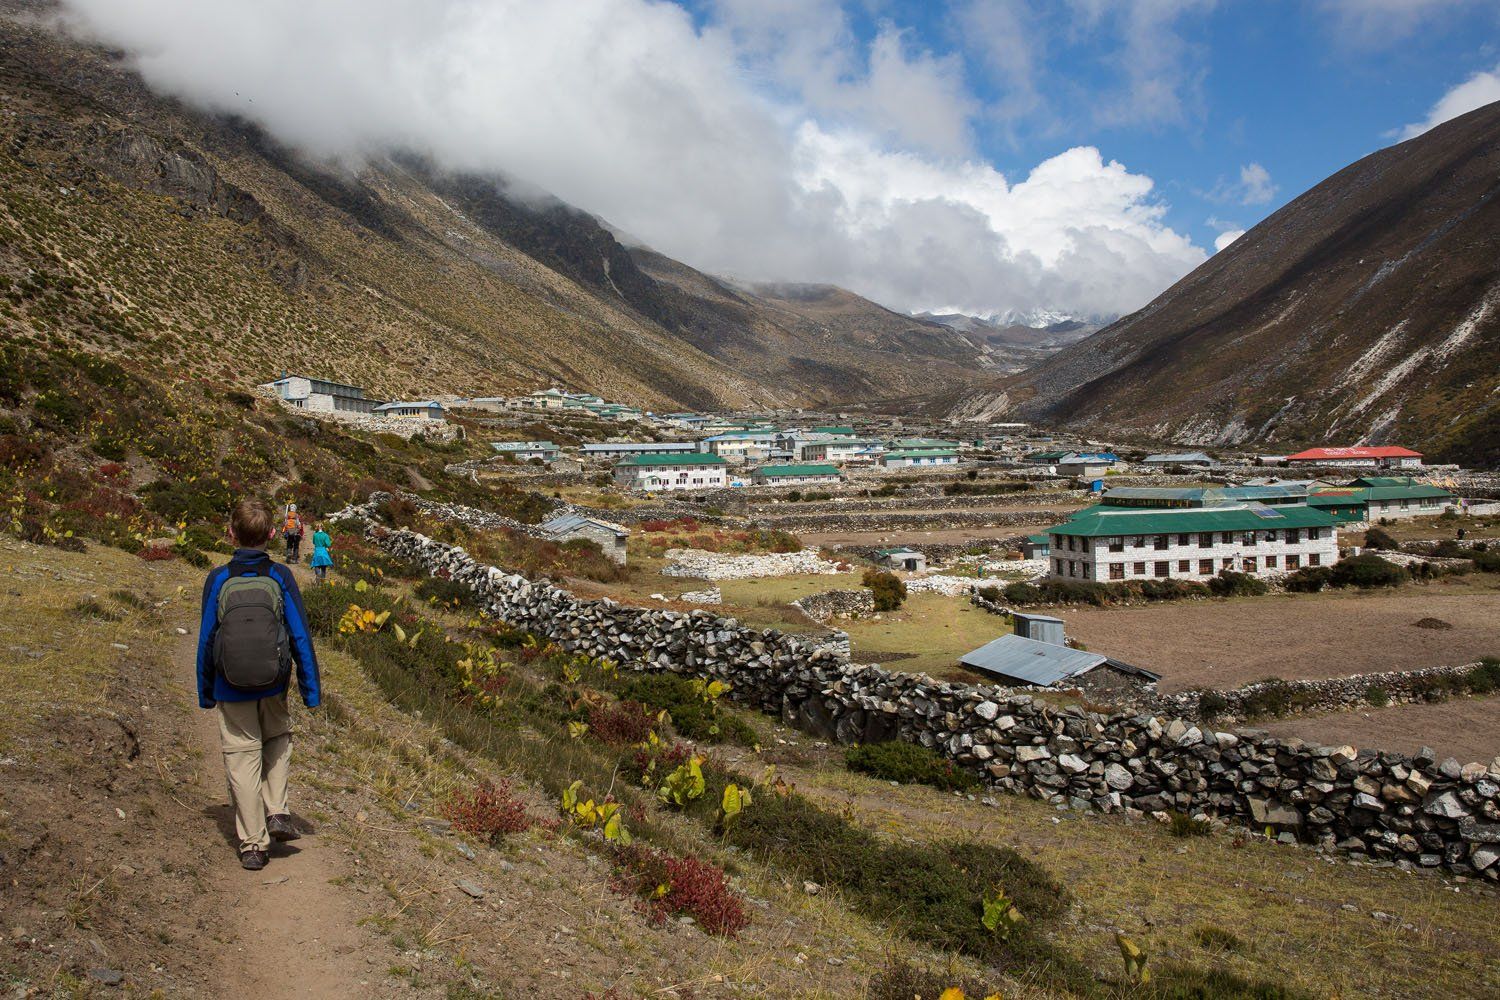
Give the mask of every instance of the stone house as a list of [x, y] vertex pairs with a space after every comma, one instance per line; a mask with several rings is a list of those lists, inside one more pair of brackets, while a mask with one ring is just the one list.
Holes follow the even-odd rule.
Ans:
[[289, 405], [314, 412], [332, 413], [372, 414], [383, 401], [366, 397], [364, 388], [328, 380], [284, 373], [281, 378], [259, 387], [273, 392]]
[[886, 568], [918, 573], [926, 572], [928, 564], [924, 553], [905, 547], [881, 549], [876, 555], [878, 563]]
[[373, 413], [378, 416], [418, 420], [429, 420], [437, 422], [447, 422], [443, 405], [437, 401], [426, 400], [424, 401], [395, 401], [382, 404], [374, 408]]
[[561, 543], [579, 539], [583, 539], [597, 543], [605, 556], [621, 566], [627, 564], [629, 530], [619, 525], [584, 515], [574, 513], [561, 515], [541, 525], [540, 530], [547, 539]]

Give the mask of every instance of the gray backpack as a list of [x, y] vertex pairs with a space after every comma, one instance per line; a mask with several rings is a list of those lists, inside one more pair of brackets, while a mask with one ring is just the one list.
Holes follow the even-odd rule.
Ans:
[[269, 564], [264, 564], [252, 575], [231, 574], [218, 591], [217, 624], [213, 644], [214, 666], [232, 688], [247, 692], [267, 691], [287, 682], [291, 665], [290, 644], [285, 625], [283, 597], [280, 582], [270, 574]]

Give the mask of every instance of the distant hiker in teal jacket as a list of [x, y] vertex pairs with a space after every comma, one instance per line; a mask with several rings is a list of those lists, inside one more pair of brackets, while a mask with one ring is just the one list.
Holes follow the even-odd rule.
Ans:
[[205, 581], [197, 657], [197, 683], [200, 708], [217, 710], [242, 867], [256, 872], [267, 865], [271, 841], [297, 840], [300, 835], [287, 808], [291, 724], [286, 697], [294, 664], [303, 704], [312, 709], [321, 702], [319, 671], [300, 591], [290, 567], [274, 563], [264, 548], [275, 534], [273, 510], [263, 500], [240, 500], [232, 512], [229, 533], [236, 548], [230, 562], [211, 571]]
[[313, 553], [309, 564], [313, 568], [317, 581], [325, 581], [328, 568], [334, 564], [330, 554], [332, 543], [331, 537], [322, 525], [318, 523], [317, 528], [312, 537]]

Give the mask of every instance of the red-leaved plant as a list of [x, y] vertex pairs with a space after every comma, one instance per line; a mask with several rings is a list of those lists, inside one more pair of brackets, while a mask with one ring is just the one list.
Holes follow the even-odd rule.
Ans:
[[639, 897], [641, 907], [653, 923], [663, 923], [670, 917], [684, 914], [692, 917], [705, 932], [721, 936], [733, 937], [749, 923], [742, 899], [730, 886], [725, 872], [717, 866], [693, 857], [676, 857], [636, 843], [617, 852], [621, 871], [614, 884], [618, 891]]
[[503, 779], [497, 782], [484, 781], [471, 792], [455, 791], [442, 806], [440, 812], [457, 830], [482, 837], [492, 843], [499, 841], [504, 835], [524, 832], [536, 822], [526, 813], [524, 804], [513, 796], [510, 782]]

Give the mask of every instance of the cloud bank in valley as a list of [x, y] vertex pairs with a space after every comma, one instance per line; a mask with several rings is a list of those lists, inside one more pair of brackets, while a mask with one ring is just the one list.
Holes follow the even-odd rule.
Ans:
[[397, 149], [421, 151], [448, 169], [506, 174], [591, 212], [671, 256], [707, 270], [750, 280], [835, 282], [896, 308], [956, 310], [984, 314], [1045, 309], [1104, 315], [1134, 310], [1205, 258], [1205, 251], [1166, 225], [1151, 180], [1083, 145], [1046, 159], [1014, 183], [972, 154], [967, 119], [974, 111], [955, 63], [919, 50], [896, 28], [885, 27], [865, 49], [842, 27], [836, 4], [807, 0], [785, 9], [819, 29], [798, 34], [804, 48], [788, 49], [759, 5], [724, 2], [704, 26], [675, 5], [644, 0], [572, 0], [568, 4], [479, 0], [255, 0], [64, 0], [74, 29], [129, 51], [150, 85], [207, 109], [244, 115], [312, 157], [353, 162]]

